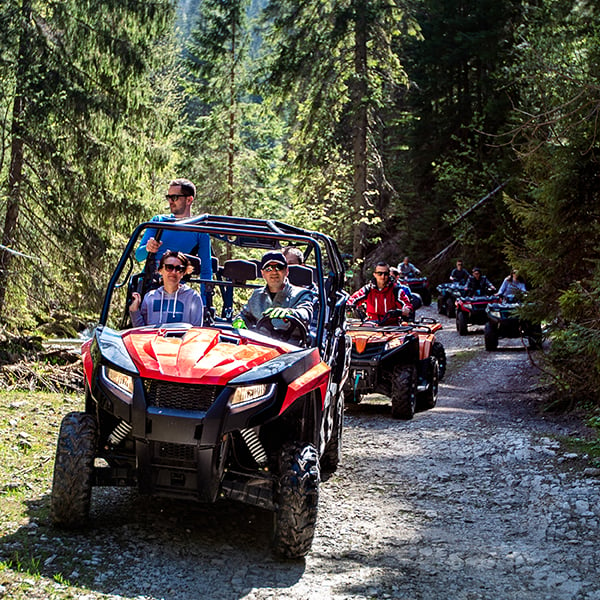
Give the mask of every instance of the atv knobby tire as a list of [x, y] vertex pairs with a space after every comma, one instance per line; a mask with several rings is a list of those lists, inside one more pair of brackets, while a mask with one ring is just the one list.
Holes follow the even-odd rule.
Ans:
[[442, 315], [446, 315], [447, 311], [446, 302], [443, 296], [439, 296], [437, 300], [437, 310], [438, 314]]
[[68, 529], [83, 527], [88, 520], [90, 507], [94, 464], [98, 433], [96, 419], [92, 415], [81, 412], [70, 412], [63, 418], [58, 437], [51, 495], [51, 519], [54, 525]]
[[409, 420], [413, 418], [416, 408], [417, 382], [417, 371], [415, 365], [402, 365], [395, 367], [392, 377], [391, 402], [392, 404], [392, 418], [399, 419]]
[[484, 331], [484, 339], [485, 347], [486, 351], [495, 351], [498, 347], [499, 335], [497, 327], [489, 322], [485, 324]]
[[543, 338], [541, 326], [538, 324], [529, 328], [528, 338], [529, 346], [529, 350], [536, 350], [542, 348], [542, 342]]
[[455, 300], [449, 297], [446, 301], [446, 315], [450, 318], [455, 318], [456, 314], [456, 311]]
[[439, 366], [438, 361], [434, 356], [430, 356], [430, 368], [428, 376], [429, 381], [429, 385], [426, 391], [422, 392], [417, 395], [417, 410], [426, 410], [434, 408], [436, 406], [439, 388]]
[[468, 317], [466, 313], [462, 311], [458, 311], [456, 315], [456, 325], [457, 331], [460, 336], [464, 336], [468, 334]]
[[432, 297], [431, 292], [427, 289], [423, 289], [420, 293], [422, 300], [423, 305], [426, 306], [430, 306], [432, 301]]
[[311, 547], [316, 527], [318, 503], [318, 493], [320, 477], [318, 452], [312, 444], [296, 443], [284, 445], [280, 452], [279, 463], [279, 478], [276, 496], [277, 511], [275, 515], [274, 553], [284, 558], [298, 558], [307, 554]]
[[437, 341], [433, 343], [431, 351], [431, 355], [437, 359], [439, 368], [439, 381], [442, 381], [445, 375], [447, 364], [447, 359], [444, 346], [441, 342]]

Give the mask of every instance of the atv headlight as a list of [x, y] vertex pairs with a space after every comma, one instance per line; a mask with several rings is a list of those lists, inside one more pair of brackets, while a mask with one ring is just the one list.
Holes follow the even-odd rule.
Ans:
[[472, 303], [468, 302], [464, 302], [463, 305], [463, 307], [467, 310], [471, 311], [472, 309]]
[[238, 406], [242, 404], [258, 401], [267, 396], [270, 391], [271, 385], [263, 384], [256, 384], [258, 385], [243, 386], [237, 387], [230, 401], [231, 406]]
[[116, 370], [109, 367], [104, 367], [105, 375], [108, 380], [122, 391], [126, 392], [129, 396], [133, 396], [134, 387], [133, 378], [126, 374]]
[[489, 313], [491, 316], [497, 319], [501, 319], [501, 314], [500, 310], [490, 310]]
[[404, 344], [404, 338], [402, 337], [398, 337], [390, 340], [386, 343], [385, 348], [386, 351], [391, 350], [400, 346]]

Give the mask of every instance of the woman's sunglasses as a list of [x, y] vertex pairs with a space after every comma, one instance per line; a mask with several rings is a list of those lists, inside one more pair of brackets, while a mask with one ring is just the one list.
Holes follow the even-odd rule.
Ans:
[[184, 265], [164, 264], [163, 266], [166, 271], [170, 272], [174, 271], [178, 273], [183, 273], [186, 271], [186, 267]]

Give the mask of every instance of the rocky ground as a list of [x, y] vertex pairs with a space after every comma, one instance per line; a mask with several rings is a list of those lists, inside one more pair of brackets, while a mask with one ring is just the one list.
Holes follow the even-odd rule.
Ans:
[[[312, 551], [303, 561], [277, 562], [269, 552], [270, 513], [233, 504], [191, 508], [167, 502], [149, 504], [134, 493], [114, 490], [93, 491], [93, 526], [86, 535], [57, 533], [41, 519], [24, 525], [30, 542], [29, 551], [44, 557], [39, 579], [30, 581], [27, 598], [122, 598], [142, 600], [212, 599], [217, 600], [313, 599], [534, 600], [600, 599], [597, 566], [600, 562], [600, 472], [581, 455], [565, 448], [563, 439], [582, 433], [577, 419], [541, 414], [539, 373], [519, 340], [501, 340], [499, 352], [485, 353], [481, 328], [472, 328], [472, 334], [459, 338], [451, 320], [441, 317], [446, 328], [440, 334], [450, 361], [436, 409], [418, 414], [409, 422], [391, 420], [389, 402], [374, 396], [346, 411], [343, 463], [337, 474], [321, 486], [319, 521]], [[16, 533], [1, 540], [3, 552], [21, 543]], [[64, 581], [51, 575], [63, 569], [68, 556], [71, 564]], [[31, 499], [33, 505], [47, 502], [47, 497]], [[4, 597], [14, 597], [5, 583]]]

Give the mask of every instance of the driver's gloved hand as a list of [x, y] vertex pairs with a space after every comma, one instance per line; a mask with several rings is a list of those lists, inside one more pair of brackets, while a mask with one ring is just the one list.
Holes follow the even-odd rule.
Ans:
[[282, 319], [292, 314], [292, 309], [279, 307], [272, 307], [266, 310], [262, 313], [272, 319]]
[[239, 329], [247, 329], [247, 326], [245, 322], [241, 317], [236, 317], [232, 322], [232, 327]]

